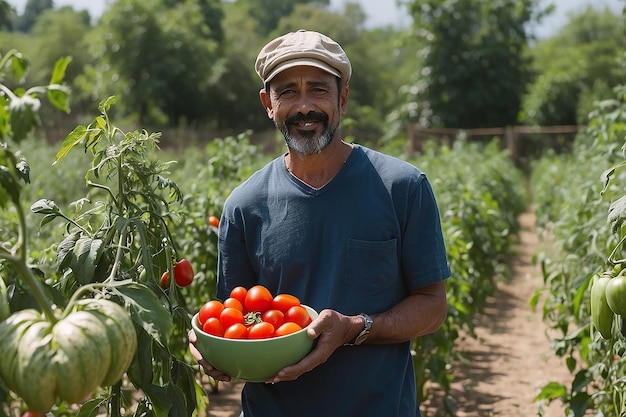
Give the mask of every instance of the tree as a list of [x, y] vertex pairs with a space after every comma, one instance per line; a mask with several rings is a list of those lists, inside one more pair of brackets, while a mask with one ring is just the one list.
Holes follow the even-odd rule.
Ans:
[[530, 38], [525, 27], [534, 18], [533, 11], [537, 6], [538, 0], [412, 0], [407, 3], [415, 22], [415, 35], [422, 41], [423, 68], [416, 71], [413, 93], [414, 107], [418, 109], [415, 116], [422, 124], [464, 128], [490, 127], [511, 125], [516, 122], [522, 96], [530, 74], [530, 63], [524, 55]]
[[[101, 17], [93, 39], [94, 50], [101, 54], [95, 59], [102, 64], [107, 78], [102, 79], [104, 89], [110, 94], [118, 94], [125, 105], [125, 112], [134, 112], [140, 124], [158, 121], [174, 125], [200, 119], [206, 115], [212, 99], [205, 94], [213, 82], [212, 68], [220, 53], [220, 40], [223, 36], [220, 25], [215, 26], [219, 20], [213, 15], [221, 13], [218, 0], [175, 2], [167, 0], [119, 0]], [[211, 20], [207, 22], [205, 13], [212, 9]]]
[[277, 24], [282, 17], [290, 15], [296, 6], [300, 4], [314, 4], [320, 6], [328, 6], [331, 0], [263, 0], [262, 5], [260, 5], [258, 0], [236, 0], [236, 3], [242, 4], [245, 8], [250, 17], [258, 21], [257, 31], [259, 35], [265, 37], [276, 28]]
[[593, 109], [594, 101], [612, 97], [611, 89], [620, 84], [626, 75], [620, 61], [623, 56], [623, 39], [624, 21], [607, 8], [603, 11], [598, 11], [590, 7], [578, 14], [570, 14], [569, 21], [561, 31], [551, 38], [538, 42], [532, 50], [534, 71], [537, 75], [524, 98], [521, 115], [526, 123], [541, 125], [563, 125], [586, 124], [589, 112]]
[[24, 11], [22, 15], [16, 20], [15, 29], [22, 32], [29, 32], [34, 24], [35, 24], [39, 16], [45, 11], [53, 8], [53, 0], [27, 0]]
[[0, 30], [6, 29], [10, 31], [13, 27], [13, 21], [15, 14], [15, 10], [8, 2], [4, 0], [0, 0]]

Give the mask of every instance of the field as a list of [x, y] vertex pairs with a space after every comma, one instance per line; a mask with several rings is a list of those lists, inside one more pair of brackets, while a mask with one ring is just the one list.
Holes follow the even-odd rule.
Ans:
[[[223, 202], [233, 188], [275, 155], [260, 152], [246, 133], [187, 147], [168, 147], [177, 137], [162, 137], [158, 132], [122, 131], [108, 115], [115, 98], [102, 102], [99, 113], [90, 124], [77, 126], [62, 143], [47, 145], [28, 129], [13, 132], [12, 141], [0, 156], [0, 228], [3, 232], [0, 269], [0, 353], [10, 358], [0, 364], [0, 417], [19, 414], [29, 409], [61, 415], [190, 415], [216, 412], [222, 395], [213, 393], [189, 352], [186, 338], [190, 318], [206, 300], [214, 298], [218, 227], [210, 217], [220, 217]], [[620, 282], [626, 278], [622, 272], [626, 211], [623, 197], [622, 146], [626, 140], [622, 102], [605, 103], [589, 127], [579, 134], [570, 153], [547, 153], [520, 171], [496, 138], [488, 143], [474, 143], [459, 139], [448, 145], [426, 142], [419, 154], [406, 156], [404, 142], [380, 144], [380, 150], [418, 165], [430, 178], [438, 200], [452, 277], [448, 282], [449, 316], [437, 332], [412, 341], [418, 394], [426, 416], [531, 415], [543, 401], [580, 416], [590, 411], [618, 417], [625, 416], [626, 367], [623, 313], [614, 308], [597, 314], [598, 295], [591, 291], [602, 276]], [[57, 347], [44, 342], [41, 334], [19, 330], [71, 323], [86, 314], [90, 324], [71, 346]], [[53, 370], [45, 361], [30, 361], [37, 355], [72, 358], [68, 366]], [[127, 314], [111, 314], [103, 300], [116, 302]], [[176, 270], [181, 260], [193, 265], [193, 276]], [[84, 378], [74, 369], [88, 369], [94, 373]], [[76, 387], [68, 392], [56, 391], [56, 385]], [[20, 319], [32, 308], [37, 319]], [[175, 276], [164, 285], [163, 273]], [[106, 322], [106, 332], [97, 329]]]

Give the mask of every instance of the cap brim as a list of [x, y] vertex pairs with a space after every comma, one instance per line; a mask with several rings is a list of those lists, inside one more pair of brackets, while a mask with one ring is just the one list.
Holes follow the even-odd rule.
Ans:
[[285, 70], [291, 68], [298, 66], [309, 66], [316, 67], [325, 71], [337, 77], [341, 78], [341, 74], [338, 70], [327, 64], [321, 61], [313, 59], [303, 58], [298, 58], [286, 61], [279, 64], [275, 67], [272, 70], [267, 76], [264, 81], [266, 83], [273, 79], [276, 75]]

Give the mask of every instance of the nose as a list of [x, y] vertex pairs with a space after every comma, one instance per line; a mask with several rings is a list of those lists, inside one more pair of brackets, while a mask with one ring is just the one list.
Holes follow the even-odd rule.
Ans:
[[301, 93], [298, 97], [298, 100], [296, 104], [296, 111], [301, 114], [305, 115], [312, 111], [317, 110], [314, 102], [309, 95], [305, 93]]

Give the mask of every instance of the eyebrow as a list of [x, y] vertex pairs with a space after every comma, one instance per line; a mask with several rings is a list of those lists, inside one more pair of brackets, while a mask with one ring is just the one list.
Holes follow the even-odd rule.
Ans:
[[[307, 81], [306, 84], [307, 87], [325, 87], [329, 88], [332, 84], [331, 82], [325, 81], [318, 81], [312, 80], [314, 81]], [[285, 82], [287, 83], [277, 84], [274, 88], [274, 90], [278, 91], [279, 90], [283, 90], [289, 88], [294, 87], [299, 84], [296, 82]]]

